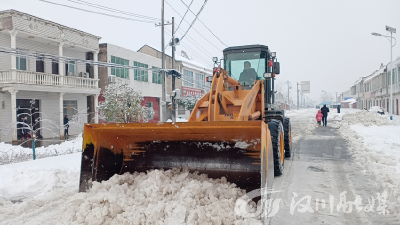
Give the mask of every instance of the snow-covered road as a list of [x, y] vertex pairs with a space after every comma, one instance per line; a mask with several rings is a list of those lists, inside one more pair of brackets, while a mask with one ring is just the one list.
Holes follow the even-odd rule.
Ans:
[[[385, 190], [379, 184], [380, 180], [368, 169], [377, 169], [372, 167], [366, 168], [358, 162], [353, 154], [358, 154], [349, 150], [353, 142], [347, 139], [345, 131], [338, 128], [344, 114], [356, 115], [359, 110], [342, 110], [341, 115], [333, 111], [328, 117], [328, 127], [317, 127], [314, 118], [317, 110], [311, 109], [289, 114], [292, 121], [293, 131], [297, 136], [294, 145], [294, 156], [289, 160], [285, 160], [285, 171], [283, 176], [275, 178], [274, 189], [278, 192], [273, 195], [273, 200], [281, 200], [279, 210], [270, 220], [270, 224], [399, 224], [395, 209], [390, 209], [390, 203], [395, 205], [399, 204], [395, 198], [387, 199], [391, 196], [385, 196]], [[381, 135], [382, 138], [376, 138], [371, 142], [383, 143], [385, 135]], [[364, 126], [355, 121], [356, 126]], [[383, 212], [390, 213], [389, 215], [382, 215]], [[385, 199], [387, 204], [383, 204], [382, 199]], [[391, 173], [397, 172], [392, 168]], [[386, 189], [388, 194], [391, 189]], [[350, 135], [356, 136], [354, 133]]]
[[[45, 158], [0, 166], [0, 224], [133, 224], [159, 224], [261, 224], [258, 218], [240, 218], [234, 211], [236, 200], [244, 196], [244, 191], [237, 188], [223, 179], [209, 179], [203, 175], [191, 174], [184, 170], [160, 171], [153, 171], [147, 174], [128, 174], [114, 177], [109, 181], [95, 184], [92, 190], [85, 193], [78, 193], [78, 187], [81, 153], [71, 154]], [[349, 121], [344, 114], [356, 115], [357, 110], [342, 110], [343, 114], [331, 113], [328, 119], [328, 127], [316, 127], [314, 109], [287, 112], [292, 122], [293, 143], [294, 155], [285, 161], [284, 175], [275, 178], [274, 188], [277, 192], [273, 194], [274, 209], [268, 224], [400, 224], [398, 219], [399, 205], [399, 174], [397, 170], [400, 164], [399, 148], [400, 142], [397, 137], [400, 126], [395, 124], [387, 125], [375, 121], [368, 126], [357, 116]], [[28, 156], [30, 149], [22, 149]], [[382, 215], [386, 208], [390, 215]], [[386, 199], [388, 204], [382, 204], [382, 199]], [[65, 146], [73, 145], [66, 142]], [[255, 207], [249, 211], [255, 212]]]

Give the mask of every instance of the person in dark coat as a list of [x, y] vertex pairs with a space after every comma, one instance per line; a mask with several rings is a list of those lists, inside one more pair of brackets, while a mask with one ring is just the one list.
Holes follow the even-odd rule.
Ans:
[[31, 138], [30, 133], [30, 127], [26, 118], [22, 121], [24, 122], [23, 126], [23, 130], [25, 139]]
[[20, 120], [18, 124], [17, 125], [18, 136], [19, 136], [22, 141], [25, 137], [24, 130], [24, 118], [22, 117], [20, 117]]
[[251, 68], [251, 64], [249, 61], [245, 61], [244, 64], [244, 68], [243, 72], [241, 72], [239, 79], [240, 84], [243, 85], [253, 85], [255, 81], [256, 81], [258, 76], [257, 73], [254, 68]]
[[323, 114], [322, 123], [323, 121], [323, 126], [326, 126], [327, 124], [327, 118], [329, 110], [329, 108], [324, 105], [321, 109], [321, 113]]
[[65, 115], [64, 118], [64, 136], [67, 137], [65, 136], [70, 135], [68, 134], [69, 122], [68, 115]]
[[338, 105], [337, 110], [338, 113], [340, 113], [340, 111], [341, 105]]

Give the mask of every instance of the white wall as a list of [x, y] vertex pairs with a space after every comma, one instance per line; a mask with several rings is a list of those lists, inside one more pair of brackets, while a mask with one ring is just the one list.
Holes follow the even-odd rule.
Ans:
[[[11, 56], [6, 54], [0, 54], [0, 70], [9, 70], [11, 67]], [[11, 38], [9, 33], [5, 34], [0, 32], [0, 46], [9, 47], [11, 47]]]
[[[152, 56], [120, 47], [112, 44], [107, 43], [107, 57], [108, 63], [111, 63], [111, 56], [113, 56], [129, 60], [129, 65], [134, 67], [134, 61], [149, 65], [148, 68], [156, 67], [161, 68], [161, 60]], [[152, 71], [148, 71], [148, 82], [138, 81], [134, 80], [134, 73], [133, 69], [129, 69], [130, 86], [136, 90], [141, 92], [143, 96], [150, 97], [157, 97], [162, 98], [162, 85], [158, 84], [152, 83]], [[111, 75], [111, 68], [108, 68], [108, 75]]]

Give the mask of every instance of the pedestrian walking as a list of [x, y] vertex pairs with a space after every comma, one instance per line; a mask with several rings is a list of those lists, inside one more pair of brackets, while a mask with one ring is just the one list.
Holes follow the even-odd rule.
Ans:
[[337, 110], [338, 113], [340, 113], [340, 111], [341, 105], [338, 105]]
[[320, 109], [316, 115], [316, 119], [319, 127], [320, 125], [321, 127], [321, 122], [323, 117], [323, 113], [322, 115], [321, 111]]
[[65, 115], [64, 118], [64, 137], [67, 137], [65, 136], [70, 135], [68, 134], [69, 122], [68, 115]]
[[323, 126], [327, 126], [327, 118], [329, 110], [330, 109], [325, 106], [327, 105], [325, 105], [321, 108], [321, 112], [323, 116], [322, 118]]

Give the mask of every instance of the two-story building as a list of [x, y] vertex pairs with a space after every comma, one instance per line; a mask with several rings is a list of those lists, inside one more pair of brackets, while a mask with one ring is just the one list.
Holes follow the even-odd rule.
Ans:
[[[356, 104], [358, 109], [368, 109], [373, 106], [379, 106], [383, 108], [386, 112], [390, 112], [396, 115], [400, 115], [400, 109], [399, 105], [400, 97], [400, 56], [397, 59], [387, 65], [381, 64], [380, 68], [368, 76], [362, 77], [358, 80], [354, 84], [349, 91], [342, 93], [342, 101], [349, 97], [354, 98], [357, 102]], [[392, 105], [392, 109], [389, 108], [390, 95], [391, 91], [393, 96]]]
[[160, 119], [160, 101], [162, 94], [161, 76], [158, 70], [161, 68], [161, 59], [139, 52], [134, 51], [108, 43], [104, 43], [99, 45], [100, 50], [99, 55], [99, 61], [104, 62], [143, 68], [143, 70], [139, 70], [126, 68], [100, 67], [99, 72], [101, 94], [105, 92], [105, 88], [109, 83], [116, 82], [124, 82], [124, 80], [135, 90], [141, 93], [144, 97], [142, 104], [153, 109], [155, 113], [149, 120], [149, 122], [158, 122]]
[[[212, 76], [212, 68], [204, 65], [194, 60], [190, 60], [189, 58], [185, 57], [185, 54], [175, 56], [176, 60], [181, 63], [182, 84], [181, 93], [182, 97], [191, 96], [201, 97], [210, 90], [211, 84], [210, 82], [206, 82], [206, 77]], [[188, 119], [190, 115], [190, 111], [185, 109], [183, 106], [179, 105], [178, 104], [177, 117]]]
[[[212, 66], [209, 67], [190, 59], [185, 56], [186, 54], [178, 55], [180, 54], [175, 54], [174, 69], [178, 71], [182, 74], [182, 79], [176, 79], [175, 85], [175, 89], [180, 89], [182, 97], [185, 97], [189, 95], [194, 96], [201, 96], [208, 92], [211, 84], [205, 81], [207, 76], [212, 76]], [[171, 117], [171, 110], [170, 106], [171, 100], [168, 95], [172, 92], [172, 81], [171, 77], [167, 77], [166, 80], [166, 101], [166, 105], [167, 119]], [[162, 52], [161, 52], [155, 48], [148, 45], [145, 45], [138, 50], [139, 52], [153, 56], [159, 59], [163, 58], [162, 57]], [[176, 111], [177, 117], [188, 119], [190, 115], [189, 111], [178, 105]], [[172, 69], [172, 57], [167, 54], [165, 54], [166, 69]]]
[[[39, 121], [34, 128], [40, 136], [44, 138], [58, 136], [62, 139], [64, 135], [63, 118], [66, 114], [70, 117], [80, 113], [84, 114], [83, 120], [87, 120], [88, 107], [90, 116], [94, 118], [92, 122], [97, 122], [98, 118], [95, 108], [100, 90], [98, 86], [98, 66], [80, 62], [79, 59], [97, 61], [100, 37], [44, 19], [14, 10], [0, 11], [0, 46], [16, 50], [24, 50], [24, 54], [17, 55], [6, 51], [0, 52], [0, 113], [1, 141], [17, 143], [18, 136], [17, 123], [21, 117], [27, 118], [29, 124]], [[71, 135], [82, 132], [82, 127], [71, 123], [69, 133]], [[34, 114], [30, 115], [27, 108], [33, 108]], [[11, 125], [11, 133], [5, 130]]]

